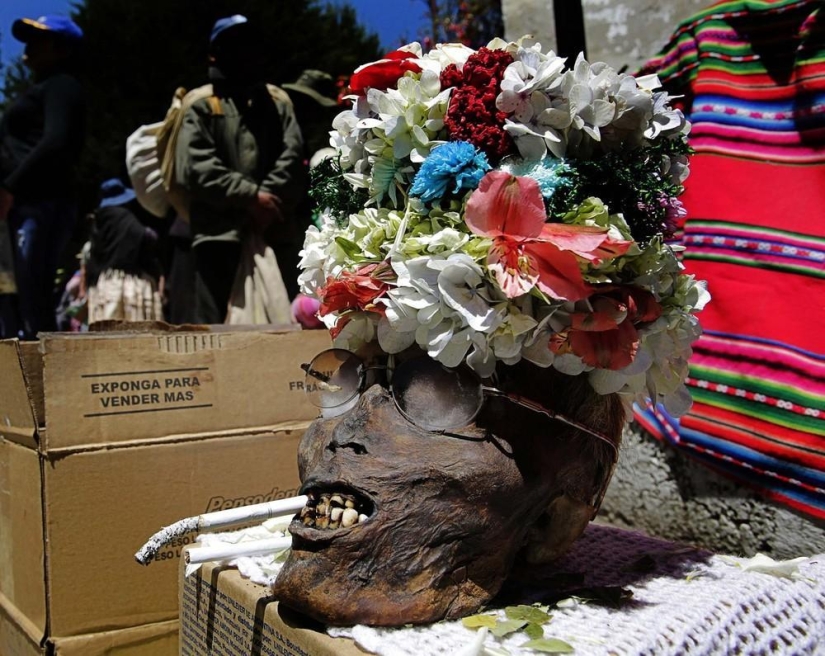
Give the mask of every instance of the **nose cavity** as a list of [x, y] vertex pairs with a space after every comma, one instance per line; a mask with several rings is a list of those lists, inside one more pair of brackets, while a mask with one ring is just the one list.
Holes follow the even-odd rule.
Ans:
[[327, 450], [334, 453], [341, 449], [349, 450], [356, 455], [368, 455], [369, 432], [368, 427], [373, 414], [381, 404], [391, 401], [388, 391], [378, 385], [373, 385], [362, 394], [356, 406], [342, 416], [341, 420], [333, 430], [331, 439], [327, 445]]

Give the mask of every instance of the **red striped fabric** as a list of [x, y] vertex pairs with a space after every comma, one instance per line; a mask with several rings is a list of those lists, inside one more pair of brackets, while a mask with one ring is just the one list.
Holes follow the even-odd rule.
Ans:
[[642, 72], [656, 72], [670, 93], [684, 95], [684, 107], [694, 125], [689, 138], [695, 151], [683, 201], [688, 214], [679, 234], [686, 249], [682, 258], [688, 271], [707, 281], [713, 299], [700, 316], [706, 334], [696, 343], [688, 383], [696, 401], [690, 413], [677, 422], [658, 408], [637, 408], [637, 418], [651, 432], [711, 466], [762, 492], [765, 496], [816, 517], [825, 517], [825, 18], [823, 3], [815, 0], [723, 1], [712, 5], [679, 26], [670, 41]]

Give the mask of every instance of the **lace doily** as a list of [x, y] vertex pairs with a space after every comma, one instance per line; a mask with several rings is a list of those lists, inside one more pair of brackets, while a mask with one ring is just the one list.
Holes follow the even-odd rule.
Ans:
[[[746, 559], [720, 555], [610, 527], [591, 524], [567, 555], [549, 567], [530, 573], [531, 585], [510, 584], [500, 595], [506, 599], [486, 610], [504, 620], [504, 604], [551, 603], [586, 589], [592, 593], [623, 597], [614, 603], [576, 601], [574, 597], [549, 610], [552, 619], [543, 626], [545, 638], [557, 638], [570, 644], [578, 655], [648, 654], [652, 656], [722, 654], [825, 654], [825, 555], [809, 558], [776, 575], [747, 569], [752, 563]], [[522, 631], [499, 639], [487, 634], [482, 649], [473, 644], [477, 630], [465, 628], [460, 620], [425, 626], [389, 629], [361, 626], [327, 629], [330, 636], [351, 638], [363, 649], [381, 656], [465, 656], [506, 654], [517, 656], [538, 653], [520, 647], [530, 639]], [[280, 569], [272, 557], [239, 559], [234, 563], [246, 577], [267, 586]], [[224, 541], [228, 535], [234, 542], [253, 531], [257, 538], [274, 534], [261, 526], [228, 534], [203, 535], [198, 539], [206, 545]]]

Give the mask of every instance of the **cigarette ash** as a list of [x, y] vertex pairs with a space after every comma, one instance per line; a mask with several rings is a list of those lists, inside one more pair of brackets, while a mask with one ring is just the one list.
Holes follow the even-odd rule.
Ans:
[[141, 548], [135, 555], [137, 562], [143, 565], [148, 565], [156, 556], [161, 548], [176, 538], [198, 529], [198, 517], [188, 517], [180, 520], [163, 528], [152, 536]]

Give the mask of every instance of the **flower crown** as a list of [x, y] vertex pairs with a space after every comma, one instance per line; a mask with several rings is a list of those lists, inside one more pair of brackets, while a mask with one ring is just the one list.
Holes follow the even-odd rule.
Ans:
[[302, 253], [301, 290], [321, 301], [319, 315], [340, 347], [354, 350], [375, 339], [386, 353], [397, 353], [416, 343], [442, 364], [453, 367], [465, 362], [483, 378], [492, 375], [498, 361], [511, 365], [522, 359], [572, 375], [587, 373], [592, 387], [601, 394], [620, 393], [629, 399], [661, 401], [676, 416], [691, 406], [685, 383], [692, 343], [701, 332], [694, 314], [709, 298], [704, 284], [685, 274], [667, 239], [684, 211], [678, 199], [688, 172], [687, 122], [653, 76], [635, 78], [579, 56], [572, 68], [552, 52], [543, 53], [539, 44], [524, 46], [525, 38], [515, 44], [497, 39], [476, 51], [459, 44], [441, 44], [425, 54], [415, 42], [355, 71], [350, 81], [352, 108], [335, 117], [330, 141], [337, 153], [314, 170], [311, 194], [322, 210], [319, 228], [309, 228]]

